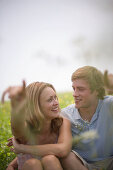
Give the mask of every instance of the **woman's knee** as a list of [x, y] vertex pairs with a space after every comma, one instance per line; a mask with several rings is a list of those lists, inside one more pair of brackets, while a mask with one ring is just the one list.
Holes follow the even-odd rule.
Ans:
[[57, 170], [64, 170], [62, 168], [59, 160], [56, 156], [52, 155], [46, 155], [48, 156], [44, 156], [41, 161], [44, 169], [49, 170], [54, 170], [52, 169]]
[[38, 166], [40, 170], [42, 170], [42, 166], [40, 160], [33, 158], [28, 160], [24, 163], [23, 170], [27, 170], [28, 169], [29, 170], [30, 169], [34, 170], [38, 168]]
[[48, 156], [44, 156], [42, 159], [42, 164], [45, 164], [49, 162], [53, 162], [57, 160], [58, 158], [56, 156], [52, 155], [46, 155]]

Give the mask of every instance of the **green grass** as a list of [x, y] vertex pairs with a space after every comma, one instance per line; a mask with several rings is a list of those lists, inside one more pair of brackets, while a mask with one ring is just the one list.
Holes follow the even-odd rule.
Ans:
[[[7, 139], [11, 137], [12, 137], [11, 131], [10, 118], [10, 104], [11, 103], [7, 102], [6, 101], [4, 105], [0, 104], [0, 170], [5, 170], [10, 161], [14, 159], [16, 155], [12, 152], [10, 152], [10, 148], [8, 147], [7, 146]], [[60, 107], [63, 108], [72, 103], [74, 103], [73, 99], [72, 94], [71, 92], [66, 92], [68, 93], [59, 93], [58, 95], [59, 99]]]
[[11, 137], [12, 136], [10, 126], [11, 128], [10, 123], [10, 104], [11, 103], [7, 102], [3, 105], [0, 104], [0, 170], [5, 170], [8, 164], [15, 156], [15, 154], [11, 152], [10, 153], [10, 148], [7, 147], [7, 139]]

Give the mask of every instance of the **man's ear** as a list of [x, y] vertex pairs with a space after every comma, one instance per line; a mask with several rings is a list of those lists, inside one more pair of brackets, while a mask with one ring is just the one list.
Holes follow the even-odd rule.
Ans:
[[97, 97], [99, 94], [98, 90], [94, 90], [93, 92]]

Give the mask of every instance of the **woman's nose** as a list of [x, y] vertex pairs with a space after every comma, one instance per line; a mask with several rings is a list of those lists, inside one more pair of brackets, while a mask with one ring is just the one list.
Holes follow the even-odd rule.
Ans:
[[58, 105], [59, 103], [57, 99], [54, 99], [53, 101], [54, 105]]

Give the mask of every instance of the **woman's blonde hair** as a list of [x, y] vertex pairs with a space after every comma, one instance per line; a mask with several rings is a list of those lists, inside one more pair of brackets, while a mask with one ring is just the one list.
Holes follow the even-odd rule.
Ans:
[[[27, 101], [26, 108], [26, 121], [30, 130], [35, 133], [40, 132], [41, 129], [43, 125], [43, 122], [45, 118], [40, 105], [40, 96], [42, 92], [46, 87], [50, 87], [51, 88], [56, 92], [54, 87], [51, 84], [43, 82], [36, 82], [32, 83], [26, 87], [26, 97]], [[56, 118], [52, 120], [51, 125], [51, 131], [52, 131], [56, 132], [58, 130], [62, 123], [62, 118], [58, 117], [60, 118]]]
[[85, 66], [83, 67], [82, 67], [78, 69], [73, 73], [71, 78], [72, 82], [77, 79], [82, 79], [86, 80], [89, 85], [92, 92], [95, 90], [98, 92], [98, 97], [99, 99], [103, 99], [105, 95], [105, 91], [104, 84], [103, 74], [97, 69], [95, 67], [89, 66]]

